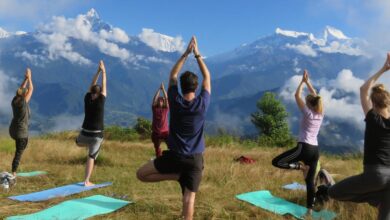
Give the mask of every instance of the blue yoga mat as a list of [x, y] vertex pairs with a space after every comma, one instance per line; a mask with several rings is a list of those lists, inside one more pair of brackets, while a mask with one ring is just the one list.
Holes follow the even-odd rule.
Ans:
[[6, 220], [48, 220], [52, 219], [59, 220], [79, 220], [89, 218], [94, 216], [99, 215], [110, 213], [115, 211], [123, 207], [132, 202], [130, 202], [100, 195], [92, 196], [80, 199], [76, 199], [63, 202], [47, 209], [31, 214], [26, 215], [14, 216], [6, 218]]
[[[285, 200], [278, 197], [273, 196], [269, 191], [263, 190], [264, 191], [259, 191], [246, 193], [235, 196], [239, 199], [250, 203], [256, 206], [280, 215], [285, 215], [289, 214], [293, 216], [298, 219], [304, 219], [305, 215], [307, 211], [307, 208]], [[329, 211], [323, 210], [319, 212], [313, 212], [312, 217], [314, 219], [331, 220], [335, 218], [336, 214]]]
[[295, 182], [293, 182], [293, 183], [282, 186], [282, 188], [290, 190], [301, 190], [306, 191], [306, 185], [303, 185], [299, 183]]
[[44, 175], [48, 173], [45, 171], [33, 171], [31, 172], [25, 172], [17, 173], [17, 176], [22, 177], [31, 177], [35, 176]]
[[78, 183], [50, 189], [23, 195], [8, 197], [13, 200], [24, 201], [30, 201], [32, 202], [43, 201], [58, 197], [64, 197], [70, 195], [75, 194], [97, 188], [108, 186], [113, 184], [110, 182], [105, 182], [107, 183], [97, 184], [93, 186], [87, 187], [84, 186], [83, 183]]

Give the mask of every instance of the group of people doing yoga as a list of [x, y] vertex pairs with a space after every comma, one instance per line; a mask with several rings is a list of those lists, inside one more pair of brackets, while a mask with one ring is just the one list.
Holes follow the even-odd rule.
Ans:
[[[210, 103], [211, 91], [211, 79], [209, 71], [199, 51], [196, 37], [192, 37], [184, 53], [170, 71], [168, 91], [166, 93], [163, 82], [153, 97], [152, 106], [153, 117], [151, 138], [154, 145], [156, 157], [139, 168], [136, 175], [139, 180], [145, 182], [157, 182], [166, 180], [179, 181], [182, 193], [182, 215], [184, 219], [192, 219], [194, 212], [195, 196], [201, 182], [204, 165], [203, 155], [205, 150], [204, 129], [206, 113]], [[328, 184], [321, 191], [321, 196], [328, 196], [336, 200], [362, 203], [366, 202], [378, 208], [378, 219], [390, 219], [390, 94], [385, 88], [383, 84], [374, 85], [381, 75], [390, 69], [390, 54], [388, 54], [384, 66], [361, 86], [360, 91], [361, 104], [364, 112], [366, 125], [364, 139], [364, 170], [362, 174], [347, 178], [335, 184]], [[281, 154], [271, 161], [274, 166], [283, 169], [302, 170], [304, 175], [307, 189], [307, 202], [308, 214], [312, 213], [319, 191], [316, 192], [316, 172], [320, 155], [317, 138], [324, 116], [323, 103], [310, 81], [309, 72], [305, 70], [301, 81], [296, 91], [295, 96], [296, 103], [302, 114], [299, 132], [298, 142], [296, 147]], [[103, 140], [104, 124], [104, 107], [107, 94], [107, 83], [104, 62], [100, 61], [98, 69], [84, 98], [84, 109], [85, 115], [81, 130], [76, 140], [76, 145], [89, 147], [84, 180], [85, 186], [91, 186], [90, 177]], [[25, 78], [12, 101], [13, 117], [9, 130], [11, 137], [15, 140], [16, 146], [15, 156], [12, 163], [12, 172], [15, 177], [22, 154], [28, 143], [28, 127], [30, 115], [29, 104], [33, 91], [31, 70], [27, 68]], [[194, 55], [203, 78], [201, 85], [200, 93], [196, 93], [198, 89], [198, 77], [194, 72], [186, 71], [180, 75], [179, 85], [178, 76], [185, 62], [190, 54]], [[302, 99], [303, 88], [306, 84], [309, 94]], [[168, 150], [162, 151], [160, 146], [163, 141], [167, 144]], [[102, 75], [102, 85], [97, 84], [100, 75]]]

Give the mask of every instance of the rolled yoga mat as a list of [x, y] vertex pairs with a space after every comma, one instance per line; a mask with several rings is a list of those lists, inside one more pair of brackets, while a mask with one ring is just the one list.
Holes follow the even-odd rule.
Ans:
[[110, 182], [105, 182], [107, 183], [97, 184], [93, 186], [85, 187], [82, 183], [78, 183], [50, 189], [23, 195], [9, 197], [9, 199], [20, 201], [29, 201], [34, 202], [43, 201], [58, 197], [63, 197], [94, 189], [108, 186], [113, 184]]
[[[235, 196], [239, 199], [247, 202], [256, 206], [280, 215], [285, 215], [289, 214], [293, 216], [298, 219], [304, 219], [305, 215], [307, 211], [307, 208], [285, 200], [281, 198], [273, 196], [268, 190], [262, 190], [264, 191], [259, 191], [246, 193]], [[331, 220], [335, 218], [336, 214], [333, 212], [325, 210], [321, 210], [323, 211], [317, 212], [313, 211], [312, 218], [314, 219]]]
[[115, 211], [123, 207], [132, 202], [122, 200], [104, 196], [100, 195], [96, 195], [92, 196], [79, 199], [70, 200], [66, 201], [44, 210], [34, 213], [26, 215], [7, 217], [6, 220], [52, 220], [50, 219], [57, 220], [76, 220], [86, 219], [94, 216], [99, 215], [110, 213]]

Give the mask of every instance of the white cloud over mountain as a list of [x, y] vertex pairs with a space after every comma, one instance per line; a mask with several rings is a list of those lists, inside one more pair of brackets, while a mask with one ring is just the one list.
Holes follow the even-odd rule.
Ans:
[[74, 51], [70, 42], [71, 38], [83, 41], [87, 43], [95, 45], [101, 52], [107, 55], [118, 58], [125, 61], [130, 59], [131, 53], [126, 49], [121, 47], [114, 42], [125, 43], [129, 42], [129, 38], [125, 32], [118, 28], [113, 28], [110, 30], [100, 30], [100, 32], [96, 32], [92, 30], [92, 24], [88, 19], [88, 15], [79, 15], [75, 18], [54, 17], [50, 23], [40, 27], [38, 34], [35, 35], [36, 39], [48, 46], [47, 49], [49, 59], [55, 59], [61, 57], [66, 59], [73, 63], [85, 64], [89, 64], [92, 62], [80, 54]]
[[156, 32], [152, 29], [144, 28], [140, 34], [138, 36], [142, 42], [143, 42], [156, 50], [158, 50], [166, 52], [173, 52], [180, 51], [180, 52], [184, 50], [185, 44], [181, 36], [173, 37], [161, 34]]
[[304, 55], [308, 56], [315, 57], [317, 56], [317, 52], [307, 43], [297, 44], [299, 45], [287, 43], [285, 46], [286, 46], [286, 48], [292, 49]]

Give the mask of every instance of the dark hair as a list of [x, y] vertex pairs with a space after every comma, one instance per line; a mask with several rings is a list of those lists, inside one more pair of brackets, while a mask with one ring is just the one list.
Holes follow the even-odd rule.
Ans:
[[102, 90], [100, 86], [101, 85], [94, 85], [93, 87], [92, 85], [91, 92], [93, 94], [100, 94]]
[[189, 71], [183, 72], [180, 77], [180, 84], [182, 93], [185, 94], [192, 92], [195, 92], [198, 86], [198, 76], [192, 72]]
[[388, 91], [385, 88], [383, 84], [378, 84], [373, 87], [372, 86], [372, 91], [370, 97], [372, 102], [375, 107], [382, 109], [383, 108], [388, 108], [386, 107], [390, 106], [390, 95]]

